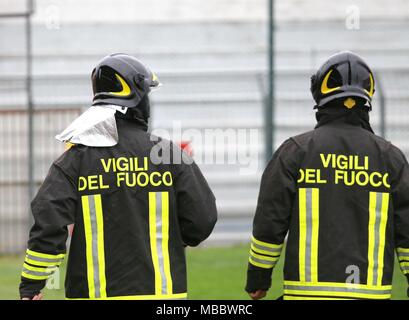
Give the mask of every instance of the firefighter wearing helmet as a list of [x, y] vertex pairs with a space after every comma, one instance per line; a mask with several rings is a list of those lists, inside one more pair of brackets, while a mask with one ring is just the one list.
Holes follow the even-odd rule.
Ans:
[[391, 299], [394, 256], [396, 252], [402, 272], [409, 278], [409, 167], [404, 155], [396, 146], [374, 134], [369, 121], [369, 114], [375, 89], [374, 74], [361, 57], [351, 52], [341, 52], [330, 57], [311, 78], [311, 90], [315, 103], [317, 124], [313, 130], [288, 139], [278, 149], [264, 171], [253, 226], [253, 233], [249, 258], [246, 290], [254, 300], [263, 298], [271, 285], [271, 275], [283, 249], [286, 236], [284, 272], [284, 299], [290, 300], [319, 299]]
[[73, 299], [185, 299], [187, 295], [185, 251], [185, 246], [196, 246], [208, 237], [216, 223], [217, 215], [214, 196], [200, 170], [190, 157], [171, 142], [152, 135], [147, 132], [150, 110], [149, 93], [160, 85], [157, 76], [135, 58], [125, 54], [113, 54], [102, 59], [92, 72], [92, 82], [94, 94], [93, 105], [62, 132], [56, 139], [73, 145], [53, 163], [45, 180], [31, 204], [35, 223], [31, 229], [21, 278], [20, 295], [22, 299], [39, 299], [47, 279], [56, 271], [66, 255], [67, 225], [75, 224], [71, 240], [65, 285], [66, 297]]

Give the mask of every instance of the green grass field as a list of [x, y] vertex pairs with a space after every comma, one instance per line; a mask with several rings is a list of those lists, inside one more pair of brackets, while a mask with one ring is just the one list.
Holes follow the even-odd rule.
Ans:
[[[248, 250], [248, 246], [242, 245], [233, 247], [219, 248], [201, 248], [189, 249], [187, 254], [188, 260], [188, 272], [189, 294], [189, 299], [248, 299], [248, 295], [244, 292], [247, 264]], [[0, 258], [0, 299], [18, 299], [18, 287], [23, 257], [21, 256], [4, 256]], [[407, 285], [405, 277], [402, 275], [396, 263], [393, 285], [393, 299], [406, 299], [406, 291]], [[276, 267], [273, 276], [273, 284], [268, 295], [268, 299], [275, 299], [282, 294], [282, 258]], [[63, 280], [64, 280], [65, 268], [63, 264], [61, 275], [61, 289], [57, 290], [45, 290], [45, 299], [64, 299]]]

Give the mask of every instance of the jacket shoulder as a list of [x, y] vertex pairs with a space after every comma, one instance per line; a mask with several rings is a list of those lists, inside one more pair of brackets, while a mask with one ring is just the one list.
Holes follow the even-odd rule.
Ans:
[[368, 134], [373, 140], [375, 142], [379, 149], [387, 158], [396, 160], [402, 162], [407, 162], [404, 154], [399, 147], [398, 147], [388, 140], [382, 137], [372, 133], [368, 132]]
[[307, 144], [311, 140], [315, 133], [315, 130], [311, 130], [304, 133], [294, 136], [292, 136], [289, 140], [296, 144], [299, 147], [301, 147]]
[[384, 140], [388, 147], [385, 151], [385, 153], [389, 161], [390, 165], [399, 167], [403, 166], [408, 164], [406, 157], [402, 150], [390, 142]]
[[65, 173], [68, 176], [73, 179], [78, 175], [80, 163], [85, 154], [90, 147], [85, 146], [81, 145], [73, 145], [63, 152], [52, 164], [57, 167]]
[[400, 150], [389, 141], [382, 137], [363, 129], [365, 133], [367, 133], [370, 138], [373, 139], [382, 150], [387, 151], [391, 149], [392, 148], [398, 150]]

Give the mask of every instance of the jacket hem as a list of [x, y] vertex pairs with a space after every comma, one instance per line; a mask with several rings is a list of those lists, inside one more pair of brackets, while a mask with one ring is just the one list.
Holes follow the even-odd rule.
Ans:
[[187, 293], [177, 293], [176, 294], [172, 294], [150, 295], [135, 295], [119, 296], [115, 296], [100, 298], [90, 298], [86, 297], [72, 298], [67, 298], [66, 296], [65, 300], [170, 300], [183, 299], [187, 299]]

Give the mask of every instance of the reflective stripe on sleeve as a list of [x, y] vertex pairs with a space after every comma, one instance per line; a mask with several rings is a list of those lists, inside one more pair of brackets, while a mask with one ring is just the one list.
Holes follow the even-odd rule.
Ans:
[[27, 249], [25, 258], [25, 262], [38, 266], [57, 266], [61, 264], [65, 255], [66, 254], [53, 255], [45, 254], [37, 252]]
[[32, 256], [28, 255], [26, 255], [25, 262], [26, 262], [33, 265], [40, 266], [50, 267], [55, 266], [59, 266], [62, 262], [62, 260], [58, 261], [59, 262], [54, 261], [50, 261], [40, 258], [33, 258]]
[[274, 262], [262, 259], [257, 258], [250, 256], [249, 258], [249, 262], [253, 265], [262, 268], [267, 269], [271, 269], [275, 266], [276, 262]]
[[409, 274], [409, 249], [405, 248], [397, 248], [396, 250], [400, 267], [402, 272], [405, 274]]
[[[22, 276], [32, 279], [39, 280], [43, 280], [46, 275], [41, 273], [45, 270], [48, 270], [43, 268], [49, 267], [49, 271], [51, 268], [59, 266], [62, 262], [66, 254], [48, 254], [28, 249], [27, 248], [25, 258]], [[36, 274], [35, 272], [40, 272], [40, 274]], [[39, 270], [35, 270], [36, 267]]]
[[271, 252], [281, 252], [283, 245], [284, 244], [274, 244], [261, 241], [257, 239], [253, 236], [252, 239], [252, 243], [258, 248]]
[[267, 250], [253, 243], [251, 245], [251, 249], [255, 252], [260, 254], [272, 256], [280, 256], [281, 252], [281, 249], [271, 249]]
[[399, 262], [400, 268], [404, 275], [409, 274], [409, 249], [407, 248], [397, 248], [396, 250]]
[[48, 279], [57, 268], [58, 267], [35, 267], [26, 263], [24, 263], [23, 268], [23, 270], [21, 275], [26, 278], [34, 280], [44, 280]]
[[29, 255], [35, 257], [46, 259], [50, 261], [54, 261], [57, 260], [59, 261], [64, 258], [66, 254], [57, 254], [55, 255], [51, 254], [47, 254], [27, 249], [26, 251], [27, 255]]
[[269, 269], [273, 268], [279, 259], [283, 245], [284, 244], [276, 244], [264, 242], [257, 239], [253, 236], [252, 238], [249, 257], [249, 262], [253, 265], [260, 268]]

